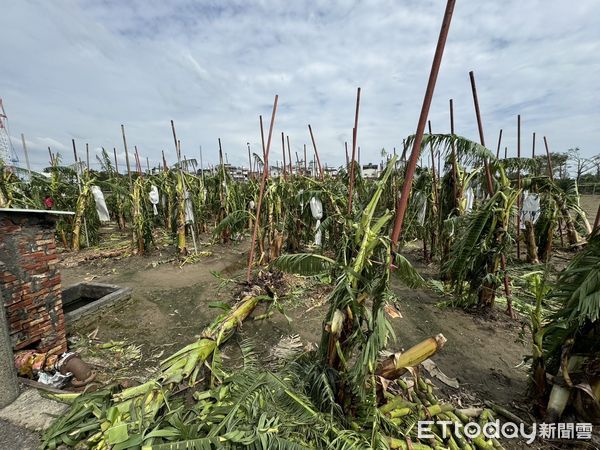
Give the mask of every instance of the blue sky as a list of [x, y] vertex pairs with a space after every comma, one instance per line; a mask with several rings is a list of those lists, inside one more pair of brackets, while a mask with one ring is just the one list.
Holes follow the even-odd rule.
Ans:
[[[62, 154], [65, 162], [72, 162], [71, 138], [82, 152], [88, 142], [94, 156], [100, 147], [117, 148], [121, 162], [125, 162], [119, 124], [124, 123], [131, 150], [136, 144], [142, 156], [156, 166], [163, 148], [170, 163], [175, 157], [169, 120], [174, 119], [185, 156], [197, 159], [202, 144], [205, 163], [216, 163], [219, 136], [230, 163], [243, 164], [247, 162], [246, 141], [259, 154], [259, 113], [268, 121], [275, 93], [281, 96], [271, 160], [281, 159], [280, 132], [289, 134], [293, 151], [301, 152], [303, 144], [310, 145], [307, 123], [312, 125], [322, 160], [333, 166], [344, 162], [344, 141], [351, 141], [356, 87], [362, 88], [358, 138], [363, 162], [379, 162], [381, 149], [401, 148], [402, 139], [415, 130], [445, 4], [444, 0], [402, 1], [141, 1], [3, 1], [0, 21], [3, 37], [0, 91], [7, 111], [13, 144], [21, 156], [20, 132], [26, 136], [34, 168], [47, 166], [47, 145]], [[517, 113], [522, 115], [522, 152], [531, 152], [531, 133], [536, 131], [538, 152], [543, 150], [541, 136], [546, 135], [553, 152], [579, 146], [586, 156], [598, 154], [597, 140], [600, 135], [600, 3], [596, 0], [497, 1], [458, 0], [430, 113], [434, 132], [449, 132], [448, 99], [454, 98], [456, 133], [478, 139], [468, 74], [475, 71], [487, 145], [495, 150], [499, 129], [504, 129], [503, 144], [515, 155]]]

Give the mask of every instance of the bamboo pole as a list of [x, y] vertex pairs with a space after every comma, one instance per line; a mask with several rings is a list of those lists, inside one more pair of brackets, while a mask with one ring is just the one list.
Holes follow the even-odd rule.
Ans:
[[308, 127], [315, 155], [318, 166], [319, 171], [321, 180], [323, 180], [323, 172], [318, 152], [317, 148], [312, 129], [310, 124], [308, 124]]
[[393, 249], [395, 250], [399, 239], [408, 203], [409, 196], [411, 191], [414, 174], [419, 157], [423, 135], [439, 70], [455, 4], [455, 0], [447, 0], [447, 2], [434, 57], [422, 106], [413, 144], [413, 148], [407, 165], [405, 177], [401, 193], [397, 201], [396, 214], [391, 239]]
[[[251, 278], [255, 247], [260, 220], [260, 211], [261, 209], [264, 191], [267, 179], [269, 175], [268, 164], [268, 157], [270, 148], [278, 101], [278, 95], [275, 95], [267, 143], [264, 152], [265, 161], [264, 162], [263, 174], [259, 191], [259, 195], [258, 199], [254, 224], [252, 240], [249, 255], [247, 273], [247, 282], [250, 282]], [[260, 119], [261, 131], [261, 135], [264, 135], [262, 124], [262, 116]]]
[[86, 143], [86, 166], [88, 171], [90, 170], [90, 166], [89, 151], [89, 145], [90, 144]]
[[31, 177], [31, 170], [29, 158], [25, 138], [23, 133], [21, 133], [21, 137], [23, 148], [25, 158], [26, 162], [26, 166], [30, 177]]
[[357, 143], [357, 139], [358, 119], [359, 115], [360, 99], [361, 89], [359, 86], [357, 89], [355, 116], [352, 139], [352, 155], [350, 171], [349, 187], [348, 200], [348, 214], [351, 214], [352, 209], [353, 195], [354, 182], [355, 172], [354, 163]]

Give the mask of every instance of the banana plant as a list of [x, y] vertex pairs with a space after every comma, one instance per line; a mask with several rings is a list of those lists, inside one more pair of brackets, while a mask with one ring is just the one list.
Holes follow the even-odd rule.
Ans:
[[512, 239], [509, 233], [511, 219], [514, 215], [514, 208], [519, 192], [512, 189], [503, 169], [500, 165], [497, 170], [499, 174], [496, 193], [485, 201], [479, 208], [463, 216], [458, 224], [457, 233], [457, 238], [452, 245], [449, 256], [442, 269], [445, 278], [449, 280], [454, 289], [459, 302], [465, 305], [476, 303], [479, 307], [488, 308], [494, 305], [496, 291], [502, 280], [502, 276], [499, 272], [502, 257], [506, 257], [511, 249]]

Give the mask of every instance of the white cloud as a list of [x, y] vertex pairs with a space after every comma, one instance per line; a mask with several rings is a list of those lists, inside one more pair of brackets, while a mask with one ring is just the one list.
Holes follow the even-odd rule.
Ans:
[[[414, 132], [443, 13], [444, 1], [292, 2], [267, 1], [133, 1], [8, 2], [3, 8], [0, 25], [11, 45], [4, 45], [0, 84], [13, 135], [25, 133], [30, 143], [31, 160], [36, 167], [46, 166], [48, 145], [70, 157], [71, 137], [80, 148], [117, 147], [120, 157], [124, 156], [119, 125], [124, 122], [131, 150], [136, 144], [142, 156], [157, 165], [163, 149], [171, 163], [175, 156], [169, 120], [174, 119], [185, 156], [196, 157], [202, 144], [205, 162], [217, 162], [217, 137], [221, 139], [231, 163], [246, 163], [246, 141], [259, 150], [258, 114], [262, 114], [267, 128], [274, 94], [281, 95], [273, 143], [274, 158], [280, 159], [280, 131], [290, 135], [292, 150], [301, 152], [305, 142], [311, 148], [307, 125], [312, 124], [322, 160], [339, 165], [344, 159], [343, 141], [351, 139], [356, 88], [362, 86], [359, 134], [363, 162], [379, 160], [380, 148], [401, 147], [402, 138]], [[523, 115], [523, 153], [529, 152], [532, 132], [547, 137], [554, 152], [578, 145], [587, 156], [598, 153], [596, 145], [600, 130], [599, 91], [600, 3], [593, 0], [575, 2], [510, 0], [503, 2], [457, 2], [430, 116], [434, 132], [449, 130], [448, 98], [454, 98], [456, 132], [477, 139], [468, 72], [475, 70], [487, 144], [494, 149], [500, 127], [504, 129], [504, 143], [514, 155], [516, 138], [516, 114]], [[12, 142], [20, 150], [20, 139]]]

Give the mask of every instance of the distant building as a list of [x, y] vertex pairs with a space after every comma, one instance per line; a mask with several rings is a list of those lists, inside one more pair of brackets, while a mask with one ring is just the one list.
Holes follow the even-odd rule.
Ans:
[[363, 178], [370, 179], [374, 179], [378, 178], [379, 174], [379, 169], [378, 165], [373, 163], [368, 163], [370, 164], [363, 165], [362, 168], [362, 174]]

